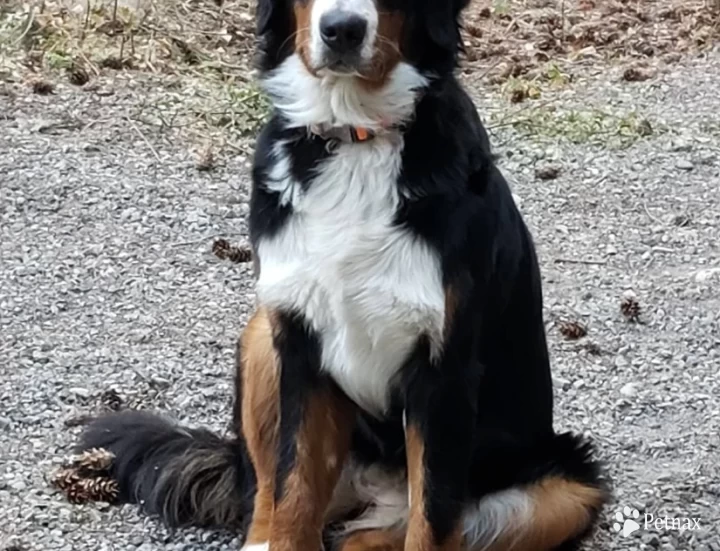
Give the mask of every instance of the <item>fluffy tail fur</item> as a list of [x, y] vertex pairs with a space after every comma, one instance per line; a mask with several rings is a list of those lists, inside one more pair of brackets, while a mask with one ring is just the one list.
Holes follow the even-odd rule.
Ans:
[[101, 417], [90, 424], [82, 436], [79, 451], [102, 447], [116, 455], [110, 473], [120, 486], [121, 501], [139, 503], [148, 513], [158, 515], [169, 526], [190, 525], [205, 526], [238, 527], [249, 517], [254, 478], [243, 440], [225, 440], [204, 429], [187, 429], [156, 415], [145, 412], [131, 411]]

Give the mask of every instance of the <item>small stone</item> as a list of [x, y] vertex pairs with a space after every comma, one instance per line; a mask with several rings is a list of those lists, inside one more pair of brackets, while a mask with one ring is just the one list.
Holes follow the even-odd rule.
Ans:
[[662, 551], [675, 551], [675, 548], [671, 543], [667, 542], [669, 543], [664, 543], [661, 547]]
[[635, 292], [631, 290], [627, 290], [623, 292], [622, 298], [628, 300], [637, 300], [637, 296]]
[[552, 180], [556, 179], [560, 174], [562, 168], [558, 165], [543, 165], [545, 166], [536, 167], [535, 172], [536, 177], [541, 180]]
[[691, 162], [687, 160], [679, 160], [676, 164], [676, 168], [683, 170], [689, 171], [694, 169], [694, 164]]
[[19, 492], [25, 491], [27, 489], [27, 485], [24, 481], [20, 480], [17, 480], [9, 484], [10, 489]]
[[675, 226], [682, 227], [686, 227], [690, 225], [692, 221], [692, 218], [688, 215], [683, 215], [678, 215], [673, 218], [672, 222]]
[[88, 398], [90, 396], [90, 392], [86, 389], [81, 387], [72, 387], [74, 388], [70, 388], [70, 392], [76, 395], [84, 398]]
[[630, 396], [635, 396], [637, 394], [637, 390], [638, 384], [636, 383], [631, 383], [633, 382], [625, 384], [620, 390], [620, 392], [623, 396], [632, 397]]
[[44, 95], [48, 95], [54, 93], [54, 85], [50, 82], [39, 79], [32, 82], [31, 86], [35, 94]]
[[170, 386], [170, 381], [166, 378], [155, 375], [151, 377], [151, 381], [155, 386], [164, 388]]
[[647, 80], [654, 76], [654, 71], [645, 67], [639, 66], [632, 66], [634, 67], [629, 67], [624, 70], [622, 78], [628, 82], [639, 82]]
[[696, 273], [695, 278], [696, 283], [702, 283], [706, 282], [710, 279], [716, 274], [720, 273], [720, 269], [716, 268], [710, 269], [700, 270]]
[[642, 535], [642, 542], [645, 544], [655, 548], [658, 548], [660, 544], [660, 541], [657, 534], [651, 533], [646, 533]]

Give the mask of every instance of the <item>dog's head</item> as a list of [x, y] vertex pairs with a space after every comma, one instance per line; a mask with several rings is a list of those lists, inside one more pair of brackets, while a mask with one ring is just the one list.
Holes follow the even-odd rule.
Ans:
[[[354, 88], [362, 89], [363, 94], [381, 93], [400, 72], [404, 73], [402, 86], [416, 86], [407, 79], [409, 70], [426, 81], [444, 77], [454, 69], [461, 44], [459, 24], [460, 13], [470, 0], [258, 0], [257, 31], [260, 46], [259, 55], [260, 69], [266, 76], [284, 70], [303, 71], [305, 75], [296, 75], [297, 79], [314, 79], [324, 87], [339, 86], [347, 95]], [[284, 85], [290, 86], [291, 82], [284, 78]]]

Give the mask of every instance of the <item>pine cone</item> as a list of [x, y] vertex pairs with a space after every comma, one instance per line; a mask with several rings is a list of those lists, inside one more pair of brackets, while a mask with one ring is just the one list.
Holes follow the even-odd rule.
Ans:
[[112, 503], [117, 500], [119, 493], [119, 487], [117, 481], [107, 477], [92, 478], [84, 479], [79, 483], [84, 496], [86, 496], [86, 500], [93, 501], [102, 501]]
[[581, 338], [587, 335], [587, 329], [583, 325], [578, 322], [574, 321], [563, 321], [558, 324], [559, 332], [567, 339], [572, 340], [576, 340]]
[[32, 82], [32, 89], [35, 94], [44, 95], [48, 95], [54, 93], [54, 86], [51, 82], [39, 79]]
[[78, 64], [73, 64], [73, 66], [68, 69], [68, 77], [71, 84], [78, 86], [82, 86], [90, 81], [90, 76], [85, 68]]
[[102, 406], [106, 409], [112, 411], [118, 411], [123, 408], [124, 402], [121, 396], [113, 389], [108, 389], [101, 394], [100, 399]]
[[623, 80], [630, 82], [638, 82], [647, 80], [653, 76], [652, 71], [646, 68], [635, 66], [637, 67], [630, 67], [625, 70], [623, 74]]
[[72, 458], [72, 467], [78, 470], [78, 474], [82, 476], [86, 476], [90, 474], [107, 472], [111, 466], [115, 455], [104, 449], [92, 448]]
[[243, 247], [233, 246], [225, 239], [219, 238], [214, 241], [212, 250], [215, 255], [222, 260], [226, 259], [236, 263], [246, 263], [252, 261], [252, 250], [248, 247]]
[[86, 503], [89, 499], [84, 487], [83, 488], [82, 481], [77, 482], [79, 483], [63, 490], [68, 501], [74, 504], [79, 504]]
[[622, 313], [626, 320], [630, 322], [638, 322], [641, 311], [640, 305], [636, 297], [633, 293], [629, 292], [624, 294], [620, 307]]
[[52, 479], [52, 484], [63, 492], [70, 503], [83, 503], [87, 501], [87, 494], [83, 486], [83, 482], [77, 469], [73, 467], [65, 467], [58, 470], [54, 475]]
[[214, 153], [210, 147], [207, 147], [200, 151], [197, 157], [195, 166], [198, 171], [210, 171], [214, 169], [216, 165]]
[[230, 243], [225, 239], [219, 238], [214, 241], [212, 248], [212, 253], [222, 260], [226, 259], [227, 252], [231, 247]]
[[228, 259], [233, 262], [238, 263], [246, 263], [252, 261], [252, 252], [250, 248], [246, 247], [233, 247], [228, 255]]
[[100, 64], [102, 68], [108, 68], [114, 70], [122, 70], [124, 66], [124, 62], [120, 58], [113, 56], [109, 56], [102, 60]]
[[76, 485], [81, 480], [76, 468], [69, 467], [64, 467], [57, 470], [54, 474], [51, 481], [52, 484], [59, 489], [64, 491]]

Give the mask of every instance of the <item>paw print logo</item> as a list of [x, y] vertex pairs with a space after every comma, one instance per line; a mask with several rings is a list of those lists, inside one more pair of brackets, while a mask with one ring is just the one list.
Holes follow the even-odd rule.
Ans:
[[635, 520], [639, 518], [639, 511], [635, 509], [631, 509], [630, 507], [624, 507], [622, 511], [618, 511], [615, 516], [616, 521], [613, 525], [614, 530], [621, 533], [625, 537], [635, 532], [640, 529], [640, 524]]

